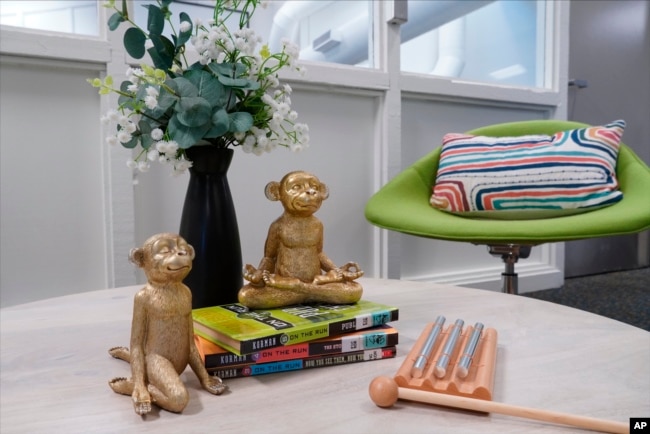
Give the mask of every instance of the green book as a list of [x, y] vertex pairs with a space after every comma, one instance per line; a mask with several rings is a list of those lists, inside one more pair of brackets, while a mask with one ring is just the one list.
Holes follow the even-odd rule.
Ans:
[[243, 305], [236, 303], [196, 309], [192, 311], [194, 323], [194, 333], [239, 355], [250, 354], [262, 350], [305, 342], [377, 326], [398, 320], [398, 308], [365, 300], [361, 300], [355, 304], [341, 305], [324, 304], [304, 305], [297, 305], [265, 310], [251, 310]]

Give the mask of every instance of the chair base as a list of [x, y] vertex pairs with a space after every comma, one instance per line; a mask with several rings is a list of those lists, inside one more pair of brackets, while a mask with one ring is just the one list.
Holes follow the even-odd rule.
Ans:
[[498, 244], [494, 245], [488, 245], [489, 253], [494, 256], [500, 256], [505, 264], [505, 269], [503, 274], [502, 272], [502, 292], [510, 294], [518, 294], [518, 276], [515, 270], [515, 264], [518, 260], [520, 258], [524, 259], [529, 257], [532, 247], [531, 245], [505, 244]]

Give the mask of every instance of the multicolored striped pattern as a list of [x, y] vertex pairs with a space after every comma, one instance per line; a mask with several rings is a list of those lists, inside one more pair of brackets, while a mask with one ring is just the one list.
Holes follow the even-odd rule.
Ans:
[[560, 210], [599, 207], [615, 203], [623, 198], [615, 176], [616, 161], [625, 123], [622, 119], [606, 125], [559, 132], [552, 136], [538, 135], [499, 138], [452, 133], [444, 136], [436, 180], [430, 202], [434, 207], [451, 212], [494, 211], [503, 210]]

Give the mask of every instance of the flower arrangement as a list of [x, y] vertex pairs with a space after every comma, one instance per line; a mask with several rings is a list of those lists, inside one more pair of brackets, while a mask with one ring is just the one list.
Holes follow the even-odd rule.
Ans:
[[[260, 155], [281, 145], [297, 152], [309, 145], [309, 130], [306, 124], [296, 122], [298, 114], [291, 107], [291, 86], [279, 82], [278, 72], [284, 68], [303, 73], [305, 68], [297, 64], [298, 47], [283, 39], [281, 52], [271, 53], [266, 45], [259, 47], [262, 41], [247, 24], [261, 0], [216, 0], [212, 20], [207, 23], [192, 20], [186, 12], [179, 13], [177, 27], [173, 22], [169, 6], [173, 0], [157, 0], [157, 4], [144, 5], [148, 10], [147, 29], [140, 28], [131, 20], [124, 0], [120, 8], [111, 0], [103, 5], [115, 11], [108, 21], [109, 30], [116, 30], [124, 21], [130, 25], [124, 34], [124, 48], [131, 57], [141, 59], [147, 52], [153, 64], [141, 64], [140, 68], [128, 68], [127, 79], [115, 88], [112, 76], [87, 80], [103, 95], [113, 93], [119, 95], [117, 109], [112, 109], [102, 118], [103, 122], [116, 124], [116, 133], [107, 137], [107, 143], [138, 150], [128, 162], [130, 167], [146, 172], [154, 161], [170, 164], [175, 174], [182, 173], [192, 165], [185, 151], [194, 146], [241, 147], [243, 151]], [[236, 12], [240, 13], [239, 28], [231, 32], [225, 22]], [[171, 29], [171, 40], [162, 34], [167, 23]], [[193, 44], [196, 54], [187, 50], [187, 43]], [[192, 56], [199, 58], [192, 64], [187, 59]]]

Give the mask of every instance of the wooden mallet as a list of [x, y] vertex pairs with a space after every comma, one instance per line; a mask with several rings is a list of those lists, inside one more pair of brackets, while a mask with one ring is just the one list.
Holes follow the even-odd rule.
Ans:
[[495, 413], [524, 418], [589, 429], [602, 432], [621, 433], [629, 433], [629, 425], [624, 423], [544, 410], [511, 405], [491, 401], [401, 387], [391, 378], [384, 376], [375, 378], [370, 384], [369, 393], [372, 400], [378, 407], [390, 407], [399, 399], [489, 413]]

